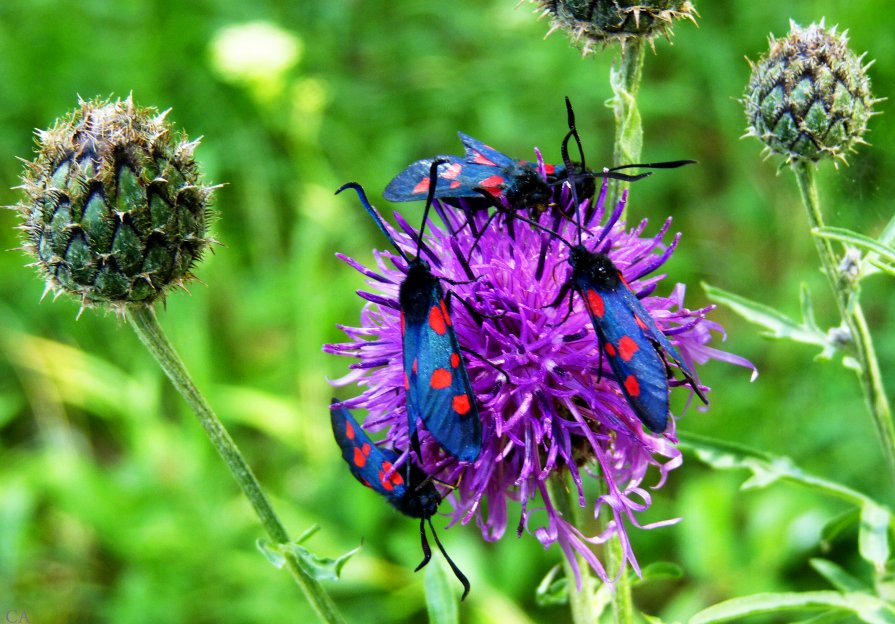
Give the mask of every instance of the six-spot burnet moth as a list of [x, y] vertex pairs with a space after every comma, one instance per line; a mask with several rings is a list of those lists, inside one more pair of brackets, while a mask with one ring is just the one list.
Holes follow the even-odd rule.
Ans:
[[431, 552], [426, 534], [425, 526], [427, 522], [437, 545], [464, 589], [462, 600], [470, 590], [469, 581], [446, 552], [435, 531], [431, 518], [436, 513], [442, 497], [428, 476], [412, 462], [409, 453], [406, 458], [407, 466], [402, 471], [395, 468], [400, 456], [394, 450], [376, 446], [347, 409], [339, 405], [337, 400], [333, 398], [330, 409], [333, 434], [352, 473], [359, 481], [381, 495], [400, 512], [410, 517], [420, 519], [421, 544], [424, 558], [414, 571], [424, 567], [431, 560]]
[[[480, 454], [482, 443], [482, 427], [477, 406], [440, 280], [432, 273], [429, 263], [420, 257], [423, 233], [434, 196], [435, 185], [430, 185], [417, 245], [416, 256], [411, 259], [392, 237], [380, 216], [369, 202], [362, 187], [353, 181], [342, 186], [337, 193], [349, 188], [356, 191], [364, 207], [407, 264], [407, 275], [399, 289], [405, 389], [410, 440], [419, 455], [417, 424], [420, 420], [429, 433], [446, 452], [460, 461], [474, 462]], [[430, 165], [429, 179], [434, 180], [442, 161], [436, 159]]]
[[[440, 160], [448, 165], [440, 169], [435, 186], [434, 197], [440, 199], [467, 198], [469, 206], [482, 206], [489, 207], [494, 204], [482, 202], [482, 193], [486, 194], [498, 200], [505, 199], [509, 213], [525, 207], [540, 213], [546, 209], [553, 194], [552, 186], [568, 177], [568, 171], [576, 171], [575, 163], [564, 165], [545, 165], [546, 179], [541, 177], [536, 163], [514, 159], [483, 143], [463, 133], [458, 133], [465, 148], [465, 156], [445, 155], [419, 160], [411, 164], [393, 178], [386, 188], [383, 195], [386, 200], [398, 202], [426, 199], [430, 189], [430, 169], [433, 161]], [[580, 177], [577, 182], [579, 196], [583, 198], [593, 195], [595, 187], [591, 177]]]
[[[703, 402], [708, 403], [695, 379], [695, 375], [684, 361], [679, 352], [658, 327], [650, 314], [627, 284], [622, 274], [606, 253], [609, 244], [601, 246], [609, 228], [593, 244], [594, 252], [583, 244], [580, 217], [577, 210], [575, 215], [578, 235], [578, 244], [571, 244], [554, 232], [555, 236], [570, 248], [569, 263], [572, 269], [569, 280], [562, 286], [552, 305], [556, 305], [569, 295], [571, 309], [573, 292], [577, 292], [584, 303], [598, 338], [601, 355], [605, 353], [619, 387], [638, 418], [653, 432], [660, 433], [666, 429], [669, 409], [669, 369], [666, 358], [670, 358], [678, 367], [693, 390]], [[580, 150], [580, 143], [570, 102], [566, 97], [569, 119], [569, 130], [562, 143], [563, 162], [569, 163], [568, 143], [573, 137]], [[675, 161], [673, 162], [636, 166], [668, 168], [689, 164], [694, 161]], [[578, 205], [574, 184], [570, 184], [575, 206]]]

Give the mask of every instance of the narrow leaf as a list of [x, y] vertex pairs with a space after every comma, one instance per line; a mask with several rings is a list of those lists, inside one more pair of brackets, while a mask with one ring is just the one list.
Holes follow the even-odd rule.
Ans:
[[683, 571], [679, 565], [669, 562], [656, 562], [647, 565], [642, 570], [642, 577], [638, 579], [636, 576], [632, 579], [634, 587], [659, 580], [670, 579], [678, 579], [683, 577]]
[[556, 577], [562, 569], [558, 563], [551, 569], [538, 585], [535, 596], [537, 606], [564, 605], [568, 603], [568, 585], [565, 576]]
[[286, 562], [285, 558], [277, 546], [273, 545], [264, 538], [260, 538], [256, 541], [256, 545], [259, 550], [270, 563], [277, 569], [282, 569]]
[[737, 598], [714, 605], [698, 613], [692, 617], [689, 624], [711, 624], [717, 622], [739, 621], [748, 616], [771, 613], [779, 613], [797, 610], [850, 611], [869, 624], [895, 624], [895, 614], [887, 604], [872, 596], [859, 593], [842, 594], [834, 591], [818, 591], [798, 593], [766, 593]]
[[810, 560], [811, 566], [832, 585], [838, 590], [846, 592], [861, 592], [870, 593], [871, 589], [868, 586], [835, 563], [825, 559], [814, 558]]
[[457, 601], [451, 590], [450, 582], [440, 562], [434, 562], [426, 568], [424, 581], [427, 609], [430, 624], [457, 624], [459, 620], [459, 613]]
[[859, 536], [859, 552], [864, 559], [873, 564], [879, 571], [884, 568], [890, 552], [888, 538], [889, 525], [892, 521], [891, 512], [886, 508], [870, 500], [866, 500], [862, 508]]
[[822, 228], [816, 228], [811, 232], [818, 237], [850, 244], [866, 251], [874, 253], [880, 258], [891, 263], [895, 263], [895, 248], [882, 243], [876, 239], [864, 235], [845, 228], [835, 227], [826, 227]]
[[702, 285], [708, 297], [712, 300], [727, 306], [745, 319], [765, 329], [765, 335], [777, 339], [786, 338], [797, 342], [816, 345], [828, 350], [829, 345], [824, 333], [802, 324], [798, 324], [781, 312], [766, 305], [703, 283]]
[[788, 457], [772, 455], [730, 442], [720, 441], [690, 433], [679, 433], [680, 449], [694, 453], [703, 462], [715, 468], [724, 469], [744, 468], [752, 471], [753, 476], [744, 483], [743, 488], [764, 487], [779, 480], [793, 482], [847, 501], [862, 508], [866, 503], [880, 506], [867, 496], [838, 483], [826, 480], [807, 473], [794, 464]]
[[821, 531], [821, 541], [828, 545], [831, 542], [835, 541], [842, 533], [857, 525], [860, 519], [860, 507], [852, 508], [833, 518], [824, 525]]
[[317, 581], [328, 580], [339, 580], [342, 569], [350, 558], [360, 551], [360, 546], [335, 559], [320, 557], [295, 542], [281, 546], [282, 550], [292, 553], [297, 559], [299, 566]]

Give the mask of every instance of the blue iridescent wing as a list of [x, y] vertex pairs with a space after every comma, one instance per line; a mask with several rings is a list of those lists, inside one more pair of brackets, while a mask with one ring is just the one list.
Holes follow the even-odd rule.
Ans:
[[428, 312], [423, 319], [412, 321], [402, 314], [403, 351], [408, 418], [411, 436], [415, 433], [417, 420], [421, 420], [427, 430], [444, 450], [461, 461], [472, 462], [479, 458], [482, 442], [482, 427], [476, 403], [456, 335], [440, 286], [434, 284], [418, 295], [425, 298]]
[[416, 518], [429, 518], [436, 513], [441, 500], [440, 494], [425, 473], [415, 465], [394, 470], [394, 465], [399, 456], [394, 451], [376, 446], [345, 407], [337, 407], [335, 398], [331, 407], [331, 420], [334, 436], [353, 475], [363, 484], [380, 494], [401, 513]]
[[373, 442], [346, 408], [331, 406], [331, 419], [333, 434], [352, 473], [360, 482], [382, 495], [394, 505], [407, 494], [407, 487], [401, 471], [391, 471], [398, 456], [395, 452], [378, 446]]
[[[621, 280], [615, 288], [603, 288], [580, 279], [575, 282], [576, 288], [583, 299], [611, 368], [624, 395], [638, 417], [652, 432], [660, 433], [667, 427], [669, 404], [669, 387], [665, 363], [650, 338], [648, 322], [652, 322], [648, 313]], [[631, 306], [631, 297], [638, 304], [636, 309]]]
[[467, 163], [495, 167], [499, 169], [510, 169], [514, 167], [518, 164], [515, 160], [493, 148], [461, 132], [457, 132], [465, 148], [465, 158]]
[[[438, 167], [438, 175], [434, 198], [480, 198], [481, 194], [478, 189], [482, 188], [493, 193], [490, 189], [501, 186], [505, 182], [498, 169], [491, 165], [471, 164], [456, 156], [438, 156], [446, 163]], [[386, 200], [396, 202], [425, 200], [429, 191], [431, 165], [435, 158], [430, 158], [417, 161], [411, 164], [390, 181], [383, 194]]]
[[662, 349], [677, 365], [688, 380], [693, 381], [694, 375], [692, 371], [683, 360], [677, 348], [672, 344], [661, 330], [656, 325], [652, 317], [637, 297], [630, 289], [626, 287], [622, 295], [628, 307], [641, 318], [646, 327], [645, 330], [651, 339], [657, 343]]

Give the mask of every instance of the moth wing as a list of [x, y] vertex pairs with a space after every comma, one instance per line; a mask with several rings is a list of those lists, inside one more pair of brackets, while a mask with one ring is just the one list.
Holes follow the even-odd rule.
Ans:
[[[477, 189], [480, 182], [492, 176], [494, 169], [490, 166], [471, 164], [456, 156], [437, 156], [438, 159], [445, 161], [438, 169], [438, 178], [436, 184], [435, 198], [481, 197]], [[389, 182], [383, 194], [386, 200], [396, 202], [426, 200], [429, 188], [431, 165], [435, 158], [429, 158], [414, 162], [402, 171]]]
[[465, 148], [465, 158], [468, 163], [481, 165], [503, 169], [511, 168], [517, 165], [517, 161], [488, 145], [472, 137], [461, 132], [457, 132]]
[[669, 388], [665, 364], [657, 350], [647, 336], [647, 328], [637, 311], [632, 310], [623, 292], [629, 289], [623, 284], [614, 289], [602, 289], [589, 285], [582, 285], [579, 289], [605, 354], [621, 390], [637, 416], [651, 431], [658, 433], [664, 431], [667, 426], [669, 406]]
[[405, 324], [403, 343], [409, 425], [412, 434], [415, 430], [417, 420], [421, 420], [429, 432], [443, 449], [461, 461], [472, 462], [478, 458], [482, 443], [482, 427], [475, 399], [449, 313], [439, 289], [433, 289], [430, 299], [429, 313], [425, 322]]
[[398, 457], [394, 451], [377, 446], [370, 438], [352, 415], [347, 408], [331, 406], [331, 421], [334, 437], [342, 452], [343, 457], [355, 477], [362, 483], [385, 497], [396, 507], [408, 492], [401, 470], [391, 471]]

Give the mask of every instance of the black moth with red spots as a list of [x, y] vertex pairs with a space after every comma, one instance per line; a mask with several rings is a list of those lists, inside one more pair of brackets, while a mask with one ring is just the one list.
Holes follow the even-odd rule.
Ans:
[[447, 554], [436, 533], [430, 518], [436, 513], [442, 497], [428, 476], [406, 456], [407, 465], [395, 469], [400, 457], [395, 451], [378, 446], [373, 442], [346, 408], [333, 398], [330, 409], [333, 434], [352, 473], [359, 481], [381, 495], [400, 512], [408, 516], [420, 519], [421, 544], [424, 556], [416, 571], [425, 566], [432, 559], [424, 525], [428, 523], [437, 545], [464, 588], [463, 599], [471, 589], [468, 580]]

